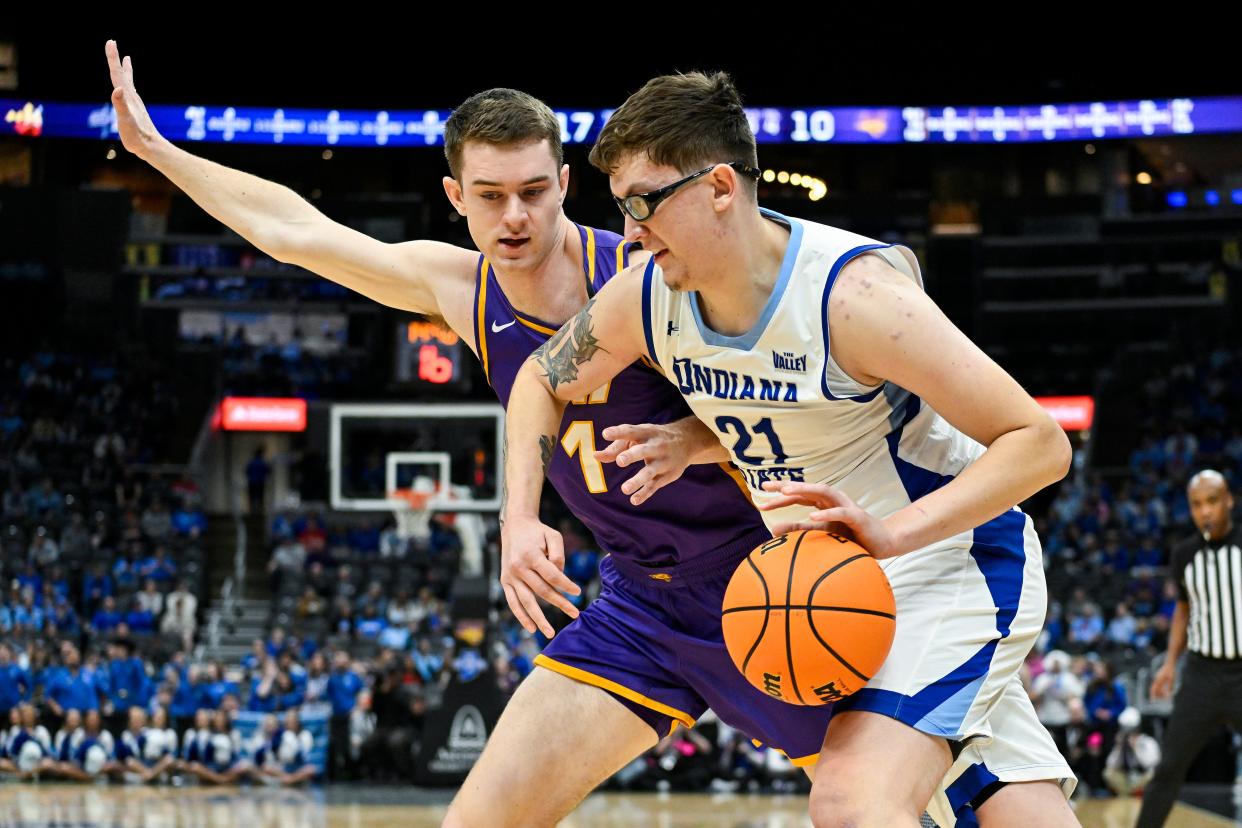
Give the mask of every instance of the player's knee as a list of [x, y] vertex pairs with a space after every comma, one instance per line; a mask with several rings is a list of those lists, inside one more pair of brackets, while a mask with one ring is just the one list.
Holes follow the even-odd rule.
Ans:
[[441, 824], [441, 828], [504, 828], [533, 825], [555, 824], [555, 819], [545, 822], [532, 815], [523, 812], [512, 803], [516, 807], [511, 807], [507, 804], [501, 807], [484, 805], [459, 795], [452, 802]]
[[814, 828], [861, 828], [889, 826], [906, 823], [911, 818], [918, 820], [922, 809], [909, 807], [889, 793], [879, 790], [856, 778], [841, 777], [834, 779], [817, 778], [809, 797], [809, 814]]
[[882, 808], [875, 807], [875, 803], [865, 803], [857, 798], [838, 791], [839, 795], [811, 797], [809, 811], [812, 825], [816, 828], [878, 828], [898, 823], [895, 815]]

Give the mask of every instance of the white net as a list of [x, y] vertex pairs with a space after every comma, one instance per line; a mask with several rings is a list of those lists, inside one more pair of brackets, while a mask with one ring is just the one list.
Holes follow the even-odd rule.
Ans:
[[438, 492], [438, 485], [429, 477], [421, 476], [415, 478], [410, 489], [394, 491], [394, 504], [392, 509], [396, 524], [397, 536], [403, 540], [424, 543], [430, 539], [430, 523], [433, 510], [428, 508], [429, 502]]
[[471, 511], [456, 512], [451, 503], [470, 497], [470, 491], [467, 487], [453, 486], [443, 490], [430, 477], [416, 477], [410, 489], [396, 490], [390, 493], [391, 509], [395, 518], [397, 537], [406, 542], [427, 543], [431, 534], [431, 519], [436, 512], [443, 513], [455, 529], [461, 544], [461, 574], [466, 575], [482, 574], [486, 528], [482, 514]]

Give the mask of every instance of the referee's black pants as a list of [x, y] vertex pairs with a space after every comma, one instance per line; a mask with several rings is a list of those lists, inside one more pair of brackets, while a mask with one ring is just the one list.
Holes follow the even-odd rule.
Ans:
[[1174, 698], [1173, 707], [1162, 747], [1162, 758], [1153, 778], [1146, 788], [1136, 828], [1158, 828], [1163, 825], [1192, 763], [1208, 741], [1218, 733], [1222, 725], [1228, 724], [1236, 730], [1242, 730], [1242, 659], [1221, 660], [1208, 658], [1189, 651], [1186, 656], [1180, 686]]

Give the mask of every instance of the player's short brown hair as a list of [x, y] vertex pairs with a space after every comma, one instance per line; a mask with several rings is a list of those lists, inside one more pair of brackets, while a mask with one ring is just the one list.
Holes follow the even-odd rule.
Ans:
[[453, 178], [460, 178], [463, 149], [468, 141], [477, 141], [500, 146], [534, 143], [546, 139], [559, 169], [564, 160], [560, 124], [554, 113], [545, 103], [526, 93], [507, 88], [494, 88], [473, 95], [454, 110], [446, 123], [444, 137], [445, 155]]
[[639, 91], [630, 96], [605, 124], [589, 156], [591, 164], [606, 174], [612, 174], [627, 155], [643, 152], [655, 164], [673, 166], [686, 175], [713, 163], [741, 161], [752, 167], [758, 167], [756, 143], [739, 94], [728, 74], [723, 72], [712, 73], [692, 72], [661, 76], [648, 81]]

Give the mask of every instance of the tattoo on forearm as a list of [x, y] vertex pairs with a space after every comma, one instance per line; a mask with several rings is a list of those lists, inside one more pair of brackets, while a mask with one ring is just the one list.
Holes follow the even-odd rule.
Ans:
[[541, 456], [543, 470], [546, 476], [552, 458], [556, 441], [552, 435], [540, 435], [539, 439]]
[[593, 333], [590, 311], [596, 298], [591, 298], [578, 314], [534, 352], [534, 358], [543, 369], [553, 392], [559, 384], [575, 381], [578, 377], [578, 366], [590, 360], [596, 352], [603, 351]]

